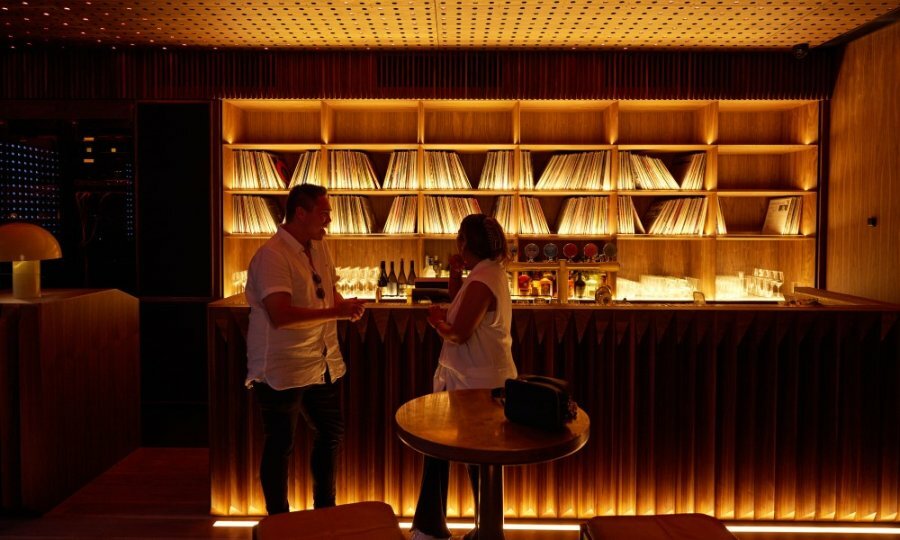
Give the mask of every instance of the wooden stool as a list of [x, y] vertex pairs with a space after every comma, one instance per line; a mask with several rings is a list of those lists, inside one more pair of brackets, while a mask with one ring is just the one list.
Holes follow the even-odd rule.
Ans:
[[674, 514], [672, 515], [594, 517], [581, 525], [581, 540], [737, 540], [719, 520], [704, 514]]
[[382, 502], [369, 501], [342, 505], [335, 507], [285, 513], [263, 518], [254, 529], [254, 539], [259, 540], [284, 540], [293, 539], [316, 540], [347, 540], [364, 538], [368, 540], [404, 540], [398, 521], [390, 506]]

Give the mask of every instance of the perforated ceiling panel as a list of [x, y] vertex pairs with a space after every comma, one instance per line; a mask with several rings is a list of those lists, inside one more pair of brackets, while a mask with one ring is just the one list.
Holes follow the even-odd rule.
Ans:
[[272, 0], [196, 0], [174, 1], [146, 0], [79, 0], [29, 1], [0, 0], [0, 21], [9, 47], [25, 47], [46, 43], [91, 43], [103, 46], [300, 48], [560, 48], [788, 48], [803, 41], [814, 47], [846, 33], [900, 7], [900, 0], [844, 0], [834, 3], [810, 0], [417, 0], [320, 0], [298, 1]]

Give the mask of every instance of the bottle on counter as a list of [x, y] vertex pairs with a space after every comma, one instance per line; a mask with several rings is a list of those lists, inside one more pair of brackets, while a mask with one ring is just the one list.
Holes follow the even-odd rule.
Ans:
[[387, 287], [388, 281], [388, 276], [386, 272], [386, 264], [383, 259], [380, 263], [380, 272], [377, 283], [378, 288], [383, 288]]
[[575, 296], [579, 298], [583, 298], [585, 293], [586, 283], [583, 277], [582, 272], [577, 272], [576, 277], [574, 283], [574, 292]]
[[395, 262], [391, 261], [390, 266], [390, 272], [388, 275], [386, 294], [389, 296], [398, 296], [398, 282], [394, 267], [394, 263]]
[[526, 272], [522, 272], [518, 274], [517, 283], [518, 294], [521, 296], [528, 296], [531, 290], [531, 284], [532, 280], [530, 275]]
[[377, 281], [377, 285], [375, 293], [376, 295], [376, 302], [380, 301], [383, 295], [386, 294], [386, 290], [388, 283], [388, 277], [386, 271], [385, 265], [385, 261], [383, 259], [380, 263], [380, 273]]
[[436, 277], [431, 256], [426, 254], [425, 257], [425, 265], [421, 271], [422, 277], [427, 278], [432, 278]]
[[600, 281], [595, 294], [595, 300], [598, 304], [605, 305], [610, 305], [612, 302], [612, 291], [607, 282], [607, 273], [602, 273], [600, 277]]
[[404, 259], [401, 257], [400, 262], [399, 274], [397, 277], [398, 289], [398, 293], [401, 294], [405, 293], [407, 281], [407, 277], [405, 272], [404, 263]]
[[416, 278], [417, 278], [415, 270], [415, 261], [411, 259], [410, 263], [410, 267], [409, 272], [407, 276], [407, 281], [408, 285], [413, 286], [415, 285]]
[[540, 296], [551, 296], [553, 293], [553, 284], [549, 272], [544, 272], [539, 282], [540, 292]]
[[591, 298], [595, 295], [598, 286], [598, 282], [594, 273], [589, 273], [585, 285], [584, 296]]

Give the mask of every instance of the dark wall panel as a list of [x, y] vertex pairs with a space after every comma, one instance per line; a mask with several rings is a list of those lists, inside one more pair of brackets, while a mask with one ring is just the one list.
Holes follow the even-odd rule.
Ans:
[[212, 261], [211, 206], [214, 198], [211, 181], [211, 103], [139, 104], [137, 112], [138, 254], [138, 290], [141, 297], [212, 297]]
[[201, 446], [206, 444], [206, 338], [204, 333], [206, 305], [214, 294], [213, 279], [214, 244], [212, 240], [213, 204], [216, 199], [212, 184], [212, 151], [211, 103], [142, 103], [137, 106], [137, 200], [138, 290], [141, 300], [142, 445], [147, 446]]

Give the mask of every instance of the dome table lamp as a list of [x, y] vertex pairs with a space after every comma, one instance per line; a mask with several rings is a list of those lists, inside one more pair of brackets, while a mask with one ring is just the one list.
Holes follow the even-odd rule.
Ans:
[[61, 258], [62, 254], [59, 244], [52, 234], [38, 226], [26, 223], [17, 222], [4, 225], [0, 225], [0, 261], [11, 261], [13, 272], [13, 297], [20, 299], [31, 299], [40, 297], [40, 261], [44, 260]]

